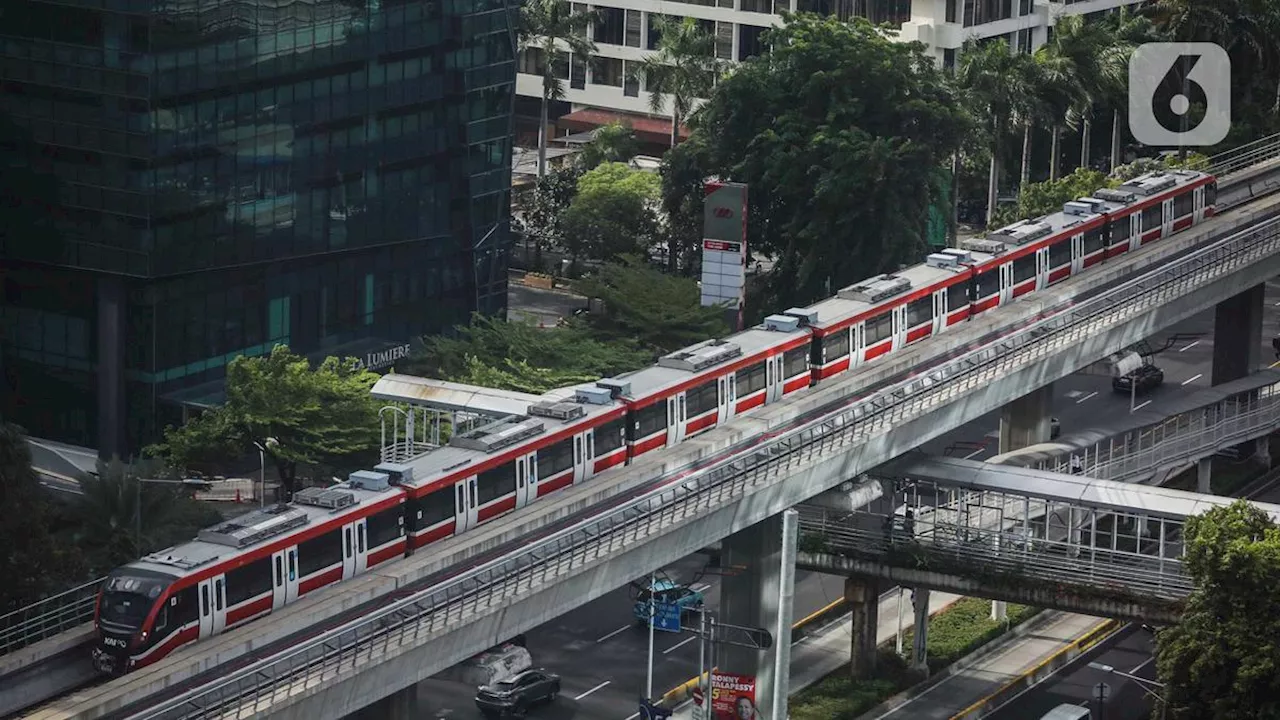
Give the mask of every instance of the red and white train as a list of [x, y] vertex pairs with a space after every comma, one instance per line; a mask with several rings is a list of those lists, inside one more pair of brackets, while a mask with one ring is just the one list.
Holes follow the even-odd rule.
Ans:
[[382, 464], [331, 488], [302, 490], [290, 503], [267, 508], [202, 531], [196, 539], [113, 570], [99, 595], [96, 619], [99, 637], [92, 654], [98, 670], [115, 674], [149, 664], [181, 646], [258, 618], [322, 587], [342, 581], [539, 500], [545, 496], [689, 438], [955, 326], [979, 314], [1083, 272], [1094, 265], [1200, 223], [1215, 213], [1216, 179], [1190, 170], [1150, 174], [1066, 205], [1062, 212], [1021, 222], [928, 257], [927, 263], [858, 283], [817, 304], [769, 316], [762, 325], [663, 356], [655, 366], [590, 385], [555, 390], [517, 415], [453, 437], [448, 444], [402, 464]]

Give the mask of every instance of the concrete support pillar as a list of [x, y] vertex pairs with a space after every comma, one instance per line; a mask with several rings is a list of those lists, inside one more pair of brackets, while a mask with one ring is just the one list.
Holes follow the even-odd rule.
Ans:
[[1204, 494], [1211, 494], [1211, 477], [1212, 457], [1206, 457], [1199, 460], [1197, 464], [1197, 492]]
[[1004, 453], [1050, 440], [1053, 390], [1053, 385], [1049, 384], [1011, 402], [1003, 406], [1000, 423], [998, 452]]
[[915, 613], [911, 670], [928, 675], [927, 656], [927, 641], [929, 618], [930, 590], [923, 588], [916, 588], [912, 594], [912, 600]]
[[1271, 469], [1271, 455], [1269, 445], [1269, 436], [1264, 436], [1254, 441], [1254, 459], [1268, 469]]
[[112, 456], [127, 457], [126, 409], [124, 367], [127, 294], [124, 279], [117, 276], [101, 276], [96, 282], [98, 319], [97, 326], [97, 439], [99, 454], [103, 460], [110, 460]]
[[850, 667], [852, 679], [870, 678], [876, 670], [877, 658], [877, 638], [879, 598], [878, 585], [871, 579], [849, 577], [845, 579], [844, 596], [851, 609], [851, 660]]
[[[725, 576], [721, 592], [719, 622], [745, 627], [762, 628], [774, 633], [777, 624], [780, 600], [783, 523], [780, 513], [724, 539], [722, 546], [722, 564], [727, 567], [742, 567], [742, 571]], [[724, 672], [755, 676], [756, 680], [756, 697], [761, 701], [772, 697], [776, 664], [775, 650], [760, 650], [728, 644], [717, 647], [720, 658], [717, 666]], [[762, 712], [762, 720], [772, 720]]]
[[1264, 285], [1260, 284], [1220, 303], [1215, 307], [1214, 350], [1212, 372], [1212, 386], [1243, 378], [1259, 369], [1261, 354], [1264, 294]]

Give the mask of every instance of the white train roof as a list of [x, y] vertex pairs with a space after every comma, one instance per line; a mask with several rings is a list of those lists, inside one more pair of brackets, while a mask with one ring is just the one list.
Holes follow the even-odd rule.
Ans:
[[[326, 488], [308, 488], [296, 493], [293, 502], [266, 507], [222, 522], [210, 528], [202, 529], [192, 541], [152, 553], [125, 566], [178, 577], [197, 572], [214, 561], [225, 561], [244, 555], [287, 534], [337, 518], [353, 515], [381, 500], [402, 495], [387, 483], [385, 474], [364, 472], [354, 474], [351, 481]], [[373, 475], [384, 475], [380, 481]]]
[[909, 267], [892, 274], [877, 276], [840, 290], [836, 296], [812, 305], [808, 309], [818, 315], [812, 325], [822, 330], [836, 328], [857, 317], [872, 313], [876, 310], [897, 305], [903, 298], [920, 289], [945, 283], [966, 270], [966, 265], [989, 258], [981, 253], [963, 250], [951, 250], [935, 255], [944, 255], [954, 260], [945, 266], [926, 264]]

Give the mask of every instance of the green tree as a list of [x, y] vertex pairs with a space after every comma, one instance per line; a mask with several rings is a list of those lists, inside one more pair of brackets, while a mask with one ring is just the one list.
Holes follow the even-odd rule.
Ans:
[[1107, 15], [1109, 35], [1115, 45], [1102, 58], [1103, 63], [1110, 66], [1104, 74], [1106, 81], [1102, 87], [1102, 104], [1112, 110], [1112, 124], [1109, 151], [1110, 158], [1108, 168], [1112, 171], [1121, 165], [1122, 125], [1127, 114], [1128, 102], [1128, 78], [1127, 65], [1136, 47], [1142, 44], [1166, 39], [1165, 35], [1147, 16], [1130, 12], [1127, 6]]
[[704, 177], [713, 175], [749, 185], [749, 247], [778, 259], [766, 290], [771, 308], [806, 304], [838, 287], [918, 259], [926, 248], [922, 239], [934, 195], [932, 179], [967, 135], [970, 124], [943, 75], [919, 44], [891, 40], [862, 18], [849, 22], [803, 14], [786, 18], [783, 25], [765, 33], [771, 51], [744, 62], [719, 82], [705, 105], [690, 119], [705, 155], [700, 162]]
[[1088, 167], [1089, 137], [1093, 107], [1107, 96], [1109, 89], [1127, 81], [1127, 62], [1121, 63], [1119, 57], [1127, 58], [1124, 49], [1118, 46], [1106, 24], [1089, 21], [1082, 15], [1068, 15], [1058, 18], [1050, 41], [1036, 51], [1036, 60], [1041, 69], [1046, 95], [1041, 98], [1060, 111], [1065, 107], [1066, 112], [1058, 117], [1055, 126], [1055, 153], [1051, 162], [1051, 179], [1056, 179], [1057, 135], [1064, 124], [1081, 130], [1082, 145], [1081, 167]]
[[565, 239], [562, 218], [577, 193], [578, 180], [583, 172], [577, 164], [570, 164], [560, 168], [554, 168], [537, 180], [532, 191], [527, 194], [512, 218], [514, 230], [534, 242], [535, 253], [534, 268], [543, 269], [543, 252], [556, 245], [565, 246]]
[[14, 610], [57, 592], [68, 584], [86, 579], [80, 555], [54, 539], [50, 531], [53, 513], [45, 491], [32, 467], [31, 453], [22, 427], [0, 421], [0, 506], [4, 515], [0, 518], [0, 545], [6, 549], [0, 556], [0, 610], [0, 614]]
[[1097, 171], [1080, 168], [1070, 174], [1055, 181], [1047, 181], [1039, 183], [1030, 183], [1021, 189], [1015, 205], [1002, 207], [993, 218], [991, 229], [1002, 227], [1018, 220], [1037, 217], [1061, 210], [1064, 203], [1083, 197], [1087, 197], [1100, 188], [1113, 187], [1119, 184], [1119, 180], [1113, 179]]
[[210, 473], [223, 466], [227, 460], [255, 452], [260, 444], [274, 464], [288, 496], [295, 491], [299, 464], [344, 472], [367, 464], [375, 458], [379, 441], [378, 403], [369, 394], [379, 375], [363, 369], [355, 358], [328, 358], [313, 370], [308, 360], [291, 352], [287, 346], [279, 345], [266, 357], [238, 357], [228, 365], [225, 403], [180, 427], [166, 429], [164, 441], [148, 450], [176, 467]]
[[646, 252], [657, 234], [658, 220], [655, 212], [661, 189], [661, 181], [657, 175], [632, 168], [621, 162], [603, 163], [582, 175], [578, 182], [578, 191], [561, 220], [566, 239], [566, 246], [575, 262], [584, 257], [600, 260], [611, 260], [622, 255]]
[[569, 0], [526, 0], [520, 7], [519, 32], [520, 51], [532, 51], [537, 54], [536, 63], [542, 78], [537, 174], [540, 179], [546, 172], [546, 152], [550, 102], [564, 97], [564, 83], [556, 74], [556, 69], [568, 64], [568, 54], [575, 54], [584, 59], [589, 58], [597, 47], [587, 36], [587, 27], [596, 21], [599, 14], [595, 11], [575, 11]]
[[659, 171], [662, 182], [661, 203], [665, 216], [662, 231], [667, 249], [667, 271], [674, 274], [682, 269], [691, 269], [694, 264], [688, 256], [701, 244], [703, 220], [703, 190], [706, 174], [702, 163], [706, 154], [703, 136], [695, 134], [688, 140], [665, 153]]
[[99, 463], [96, 477], [87, 475], [80, 479], [81, 495], [73, 501], [71, 512], [76, 528], [77, 544], [97, 576], [147, 553], [190, 540], [200, 528], [213, 525], [222, 518], [217, 510], [192, 498], [189, 490], [178, 486], [139, 482], [137, 478], [162, 479], [163, 469], [158, 462], [149, 461], [130, 467], [117, 460], [109, 463]]
[[669, 99], [671, 106], [671, 147], [675, 147], [679, 140], [679, 127], [692, 113], [696, 99], [707, 98], [725, 66], [715, 55], [715, 37], [703, 30], [695, 18], [676, 18], [664, 15], [651, 15], [651, 25], [658, 33], [657, 52], [641, 61], [633, 73], [642, 81], [649, 96], [650, 110], [656, 114], [662, 114]]
[[553, 328], [539, 328], [530, 323], [508, 322], [503, 319], [474, 314], [470, 325], [456, 327], [453, 336], [432, 336], [424, 338], [424, 351], [404, 367], [404, 372], [489, 387], [537, 392], [534, 387], [551, 388], [628, 372], [652, 363], [652, 355], [632, 339], [606, 343], [594, 336], [589, 328], [575, 325]]
[[1185, 529], [1185, 567], [1195, 584], [1179, 623], [1160, 632], [1157, 637], [1156, 667], [1168, 705], [1168, 717], [1172, 720], [1272, 720], [1280, 716], [1280, 604], [1277, 580], [1280, 576], [1280, 529], [1265, 511], [1243, 500], [1188, 519]]
[[639, 154], [640, 145], [630, 125], [619, 122], [613, 122], [593, 130], [591, 141], [584, 145], [578, 157], [578, 164], [583, 171], [590, 171], [605, 163], [627, 163]]
[[667, 353], [713, 337], [721, 337], [729, 332], [722, 309], [701, 306], [700, 290], [694, 280], [664, 273], [649, 267], [637, 258], [631, 257], [604, 266], [577, 284], [580, 292], [603, 301], [603, 311], [586, 314], [584, 322], [599, 336], [615, 343], [633, 339], [658, 353]]

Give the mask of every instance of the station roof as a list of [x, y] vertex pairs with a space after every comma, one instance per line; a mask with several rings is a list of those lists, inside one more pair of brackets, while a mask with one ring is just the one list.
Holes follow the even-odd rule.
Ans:
[[445, 411], [474, 413], [487, 416], [502, 417], [527, 414], [530, 405], [545, 399], [537, 395], [468, 385], [446, 381], [401, 374], [389, 373], [378, 380], [370, 392], [372, 396], [380, 400], [405, 403]]

